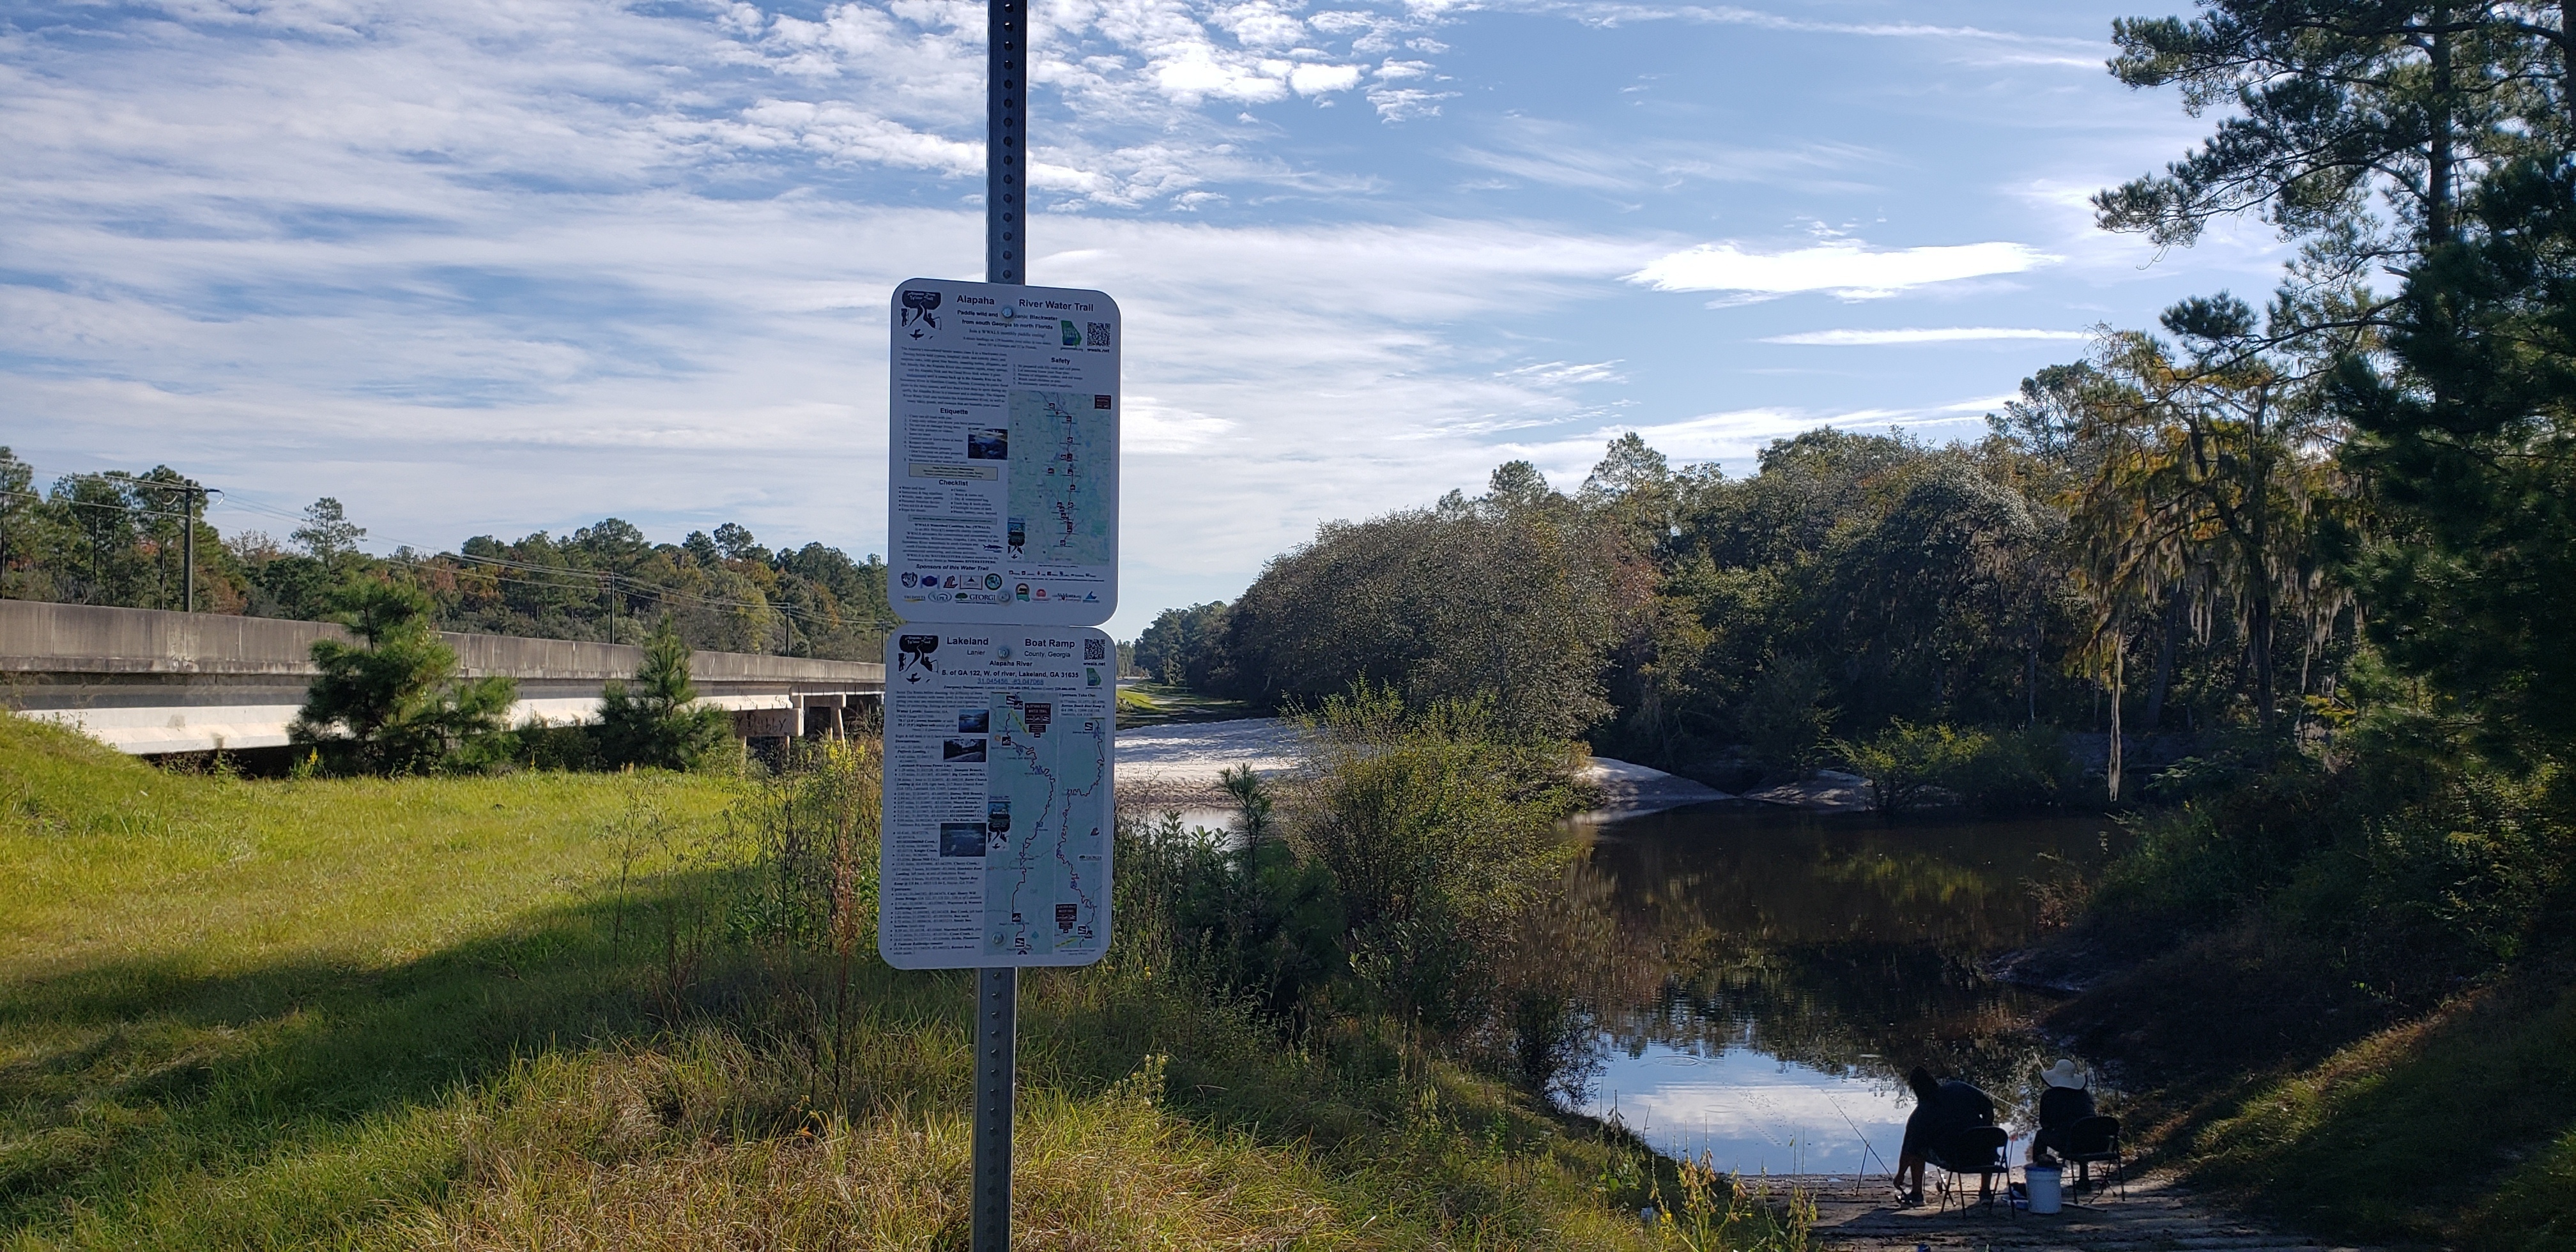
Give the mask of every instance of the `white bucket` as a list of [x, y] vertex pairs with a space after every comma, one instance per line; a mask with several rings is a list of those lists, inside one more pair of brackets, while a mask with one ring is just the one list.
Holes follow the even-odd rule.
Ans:
[[2048, 1166], [2029, 1166], [2024, 1172], [2026, 1190], [2029, 1200], [2029, 1211], [2035, 1214], [2055, 1214], [2062, 1211], [2061, 1169]]

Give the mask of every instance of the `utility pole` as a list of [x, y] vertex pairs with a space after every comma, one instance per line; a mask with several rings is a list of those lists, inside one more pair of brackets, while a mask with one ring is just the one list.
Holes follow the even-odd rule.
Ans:
[[196, 586], [195, 530], [199, 512], [210, 495], [222, 493], [193, 482], [184, 482], [176, 489], [182, 497], [183, 612], [195, 612]]
[[[1015, 1108], [1017, 973], [1015, 966], [979, 970], [976, 1017], [976, 1088], [973, 1136], [972, 1252], [1009, 1252], [1011, 1241], [1012, 1155]], [[988, 105], [986, 227], [987, 283], [1025, 284], [1027, 251], [1025, 213], [1027, 0], [988, 0]]]
[[195, 612], [195, 529], [197, 512], [204, 489], [191, 483], [183, 491], [183, 612], [191, 613]]

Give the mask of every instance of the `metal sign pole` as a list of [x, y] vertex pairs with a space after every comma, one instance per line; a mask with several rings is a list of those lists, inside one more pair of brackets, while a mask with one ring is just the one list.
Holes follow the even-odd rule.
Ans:
[[1025, 284], [1025, 228], [1022, 193], [1025, 183], [1025, 82], [1026, 6], [1024, 0], [988, 0], [988, 120], [987, 283]]
[[[1010, 1252], [1013, 1125], [1015, 1102], [1017, 968], [1002, 967], [979, 970], [976, 1022], [976, 1085], [973, 1141], [972, 1252]], [[1024, 180], [1027, 21], [1025, 0], [988, 0], [988, 110], [986, 222], [987, 283], [1025, 284], [1026, 238]]]
[[1010, 1247], [1013, 1127], [1015, 1099], [1015, 1037], [1017, 969], [1006, 967], [978, 970], [976, 1105], [973, 1134], [974, 1192], [972, 1206], [972, 1247], [975, 1252], [1007, 1252]]

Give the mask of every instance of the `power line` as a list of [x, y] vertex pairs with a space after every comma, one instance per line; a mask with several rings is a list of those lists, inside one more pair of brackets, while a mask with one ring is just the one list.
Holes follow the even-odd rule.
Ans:
[[[187, 513], [66, 498], [52, 498], [34, 492], [0, 489], [0, 495], [42, 503], [104, 511], [118, 511], [148, 516], [184, 519], [190, 517]], [[219, 489], [198, 488], [194, 490], [220, 495]]]

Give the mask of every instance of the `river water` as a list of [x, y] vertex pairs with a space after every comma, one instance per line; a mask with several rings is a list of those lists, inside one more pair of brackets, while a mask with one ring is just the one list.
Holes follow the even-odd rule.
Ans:
[[1916, 1062], [1976, 1083], [1993, 1095], [2009, 1122], [2037, 1099], [2036, 1069], [2052, 1058], [2027, 1026], [2036, 999], [1985, 974], [1986, 958], [2025, 942], [2044, 921], [2043, 885], [2090, 877], [2112, 850], [2115, 828], [2100, 816], [1993, 820], [1936, 817], [1889, 824], [1871, 815], [1824, 814], [1738, 802], [1643, 815], [1597, 827], [1575, 888], [1615, 926], [1620, 975], [1598, 994], [1596, 1064], [1572, 1103], [1595, 1116], [1615, 1117], [1658, 1149], [1745, 1173], [1883, 1173], [1891, 1167], [1910, 1102], [1901, 1077]]

